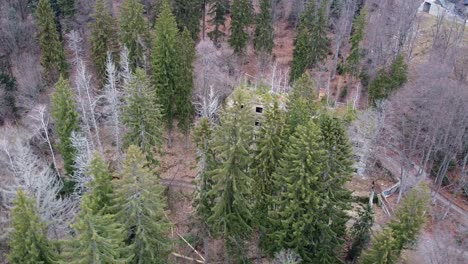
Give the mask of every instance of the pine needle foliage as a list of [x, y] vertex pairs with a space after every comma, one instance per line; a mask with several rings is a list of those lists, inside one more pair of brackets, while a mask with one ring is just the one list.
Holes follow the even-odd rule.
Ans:
[[29, 198], [21, 189], [17, 192], [13, 207], [11, 214], [11, 226], [12, 230], [9, 236], [9, 243], [10, 251], [7, 257], [10, 264], [29, 264], [44, 263], [42, 264], [56, 263], [57, 259], [56, 253], [47, 237], [47, 229], [45, 223], [42, 222], [35, 208], [36, 203], [33, 198]]
[[39, 36], [39, 43], [41, 51], [41, 64], [49, 78], [52, 81], [56, 80], [56, 76], [60, 73], [65, 75], [68, 67], [65, 59], [65, 55], [63, 47], [59, 37], [59, 33], [56, 26], [54, 13], [49, 1], [50, 0], [39, 0], [36, 12], [37, 22], [39, 29], [38, 38]]
[[76, 152], [76, 150], [73, 146], [71, 140], [71, 135], [73, 131], [78, 131], [79, 128], [78, 123], [78, 115], [75, 108], [72, 91], [69, 82], [61, 76], [56, 85], [56, 90], [52, 96], [51, 101], [51, 115], [55, 122], [55, 130], [59, 139], [58, 148], [64, 160], [64, 165], [66, 173], [72, 176], [74, 169], [74, 163]]
[[95, 7], [95, 12], [93, 15], [94, 21], [90, 25], [92, 31], [90, 39], [91, 45], [91, 56], [97, 71], [98, 78], [101, 82], [105, 80], [106, 74], [106, 68], [107, 52], [111, 52], [114, 58], [116, 58], [118, 54], [118, 46], [116, 25], [109, 8], [108, 0], [96, 0]]
[[208, 218], [211, 228], [217, 236], [222, 237], [225, 241], [227, 251], [230, 256], [240, 257], [243, 242], [251, 233], [253, 224], [252, 206], [250, 201], [252, 180], [249, 176], [249, 168], [251, 161], [251, 157], [249, 153], [253, 138], [253, 131], [254, 121], [251, 115], [251, 105], [246, 91], [237, 88], [232, 96], [232, 103], [221, 116], [221, 123], [214, 132], [213, 139], [211, 143], [217, 163], [213, 164], [213, 168], [209, 173], [211, 176], [214, 184], [213, 189], [208, 193], [214, 198], [214, 205], [212, 209], [212, 215]]
[[295, 128], [299, 125], [308, 123], [312, 116], [316, 115], [318, 111], [318, 107], [315, 101], [317, 97], [317, 93], [313, 83], [308, 73], [304, 73], [301, 77], [294, 82], [293, 86], [293, 90], [289, 96], [289, 101], [287, 105], [288, 111], [288, 128], [292, 133]]
[[362, 251], [366, 248], [369, 243], [371, 239], [371, 228], [373, 224], [373, 211], [371, 206], [368, 203], [365, 208], [359, 212], [359, 216], [357, 220], [351, 229], [350, 235], [352, 239], [352, 243], [347, 254], [347, 259], [351, 261], [355, 261], [361, 254]]
[[271, 54], [274, 44], [274, 36], [273, 21], [271, 13], [271, 0], [261, 0], [260, 5], [260, 13], [257, 17], [254, 42], [254, 46], [256, 51], [262, 53]]
[[93, 158], [90, 163], [88, 170], [88, 173], [93, 179], [89, 185], [90, 190], [88, 195], [92, 198], [88, 201], [87, 208], [95, 215], [100, 213], [102, 214], [109, 213], [112, 206], [113, 189], [112, 184], [112, 175], [110, 171], [108, 166], [102, 158], [100, 154], [95, 153]]
[[225, 26], [226, 17], [225, 17], [228, 12], [230, 8], [228, 0], [212, 0], [211, 7], [207, 14], [211, 17], [210, 24], [214, 25], [214, 29], [208, 33], [209, 38], [214, 42], [215, 46], [219, 47], [221, 38], [223, 38], [225, 35], [223, 31], [221, 31], [221, 26]]
[[400, 54], [393, 62], [389, 70], [382, 69], [378, 71], [377, 75], [374, 80], [370, 83], [369, 90], [369, 94], [371, 102], [375, 105], [378, 101], [386, 99], [388, 97], [404, 84], [406, 83], [407, 79], [408, 71], [407, 66], [404, 55]]
[[359, 68], [362, 56], [361, 43], [365, 36], [366, 23], [367, 15], [367, 11], [364, 7], [360, 13], [355, 19], [353, 24], [354, 30], [352, 34], [350, 42], [351, 42], [351, 50], [347, 60], [347, 66], [346, 68], [348, 72], [355, 76], [359, 76]]
[[127, 47], [129, 54], [130, 65], [131, 65], [133, 69], [144, 66], [145, 49], [149, 48], [149, 28], [144, 16], [144, 5], [138, 0], [124, 0], [120, 12], [120, 41], [123, 46]]
[[163, 194], [164, 190], [158, 181], [158, 177], [152, 173], [148, 166], [145, 156], [138, 147], [132, 145], [128, 148], [120, 176], [120, 180], [115, 181], [115, 190], [114, 203], [118, 222], [124, 225], [126, 241], [132, 248], [133, 256], [132, 263], [147, 263], [164, 264], [168, 263], [168, 256], [171, 245], [167, 235], [170, 225], [165, 215], [166, 201]]
[[249, 38], [249, 34], [246, 30], [248, 26], [252, 23], [253, 19], [253, 9], [252, 5], [251, 0], [234, 0], [232, 4], [231, 13], [231, 35], [229, 39], [229, 45], [233, 48], [235, 53], [239, 53], [243, 52], [247, 44]]
[[124, 137], [124, 145], [127, 147], [131, 145], [138, 146], [145, 155], [147, 160], [154, 165], [157, 163], [154, 157], [155, 153], [160, 150], [163, 132], [162, 123], [162, 115], [160, 110], [160, 106], [156, 103], [155, 93], [148, 77], [143, 69], [138, 68], [130, 80], [124, 88], [127, 94], [126, 100], [126, 104], [123, 108], [122, 117], [123, 124], [127, 126], [127, 132]]
[[202, 17], [202, 9], [204, 0], [174, 0], [174, 14], [180, 31], [187, 29], [192, 40], [197, 40], [200, 32], [200, 21]]

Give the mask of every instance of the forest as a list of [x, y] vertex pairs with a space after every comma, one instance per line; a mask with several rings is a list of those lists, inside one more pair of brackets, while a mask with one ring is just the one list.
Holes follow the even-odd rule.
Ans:
[[0, 264], [70, 263], [90, 264], [123, 263], [152, 264], [187, 263], [264, 264], [449, 264], [468, 263], [468, 33], [468, 1], [461, 0], [40, 0], [0, 0]]

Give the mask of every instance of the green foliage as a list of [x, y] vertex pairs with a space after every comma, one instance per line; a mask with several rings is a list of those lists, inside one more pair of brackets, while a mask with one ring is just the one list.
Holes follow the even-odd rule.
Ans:
[[74, 16], [76, 10], [75, 5], [75, 0], [58, 0], [58, 4], [61, 12], [63, 16], [67, 17], [71, 17]]
[[202, 16], [202, 12], [203, 0], [174, 0], [174, 12], [179, 29], [182, 31], [186, 28], [190, 33], [191, 38], [194, 40], [198, 39], [198, 35], [200, 31], [200, 21]]
[[213, 169], [209, 172], [214, 183], [213, 189], [209, 193], [215, 201], [212, 210], [212, 214], [208, 220], [212, 229], [216, 235], [223, 237], [225, 241], [227, 250], [230, 256], [242, 256], [242, 242], [252, 233], [252, 206], [249, 198], [251, 195], [251, 184], [252, 180], [249, 176], [249, 168], [251, 161], [249, 151], [252, 144], [254, 120], [251, 115], [251, 105], [249, 99], [249, 95], [243, 89], [237, 89], [232, 96], [232, 103], [221, 116], [221, 123], [214, 132], [213, 142], [211, 142], [216, 162], [213, 166]]
[[208, 171], [212, 171], [215, 160], [211, 144], [211, 140], [213, 132], [212, 126], [208, 118], [202, 118], [194, 129], [193, 134], [193, 138], [199, 152], [198, 159], [200, 170], [198, 185], [199, 187], [197, 190], [194, 203], [196, 210], [196, 214], [204, 223], [211, 215], [211, 209], [213, 206], [213, 197], [208, 193], [212, 190], [213, 184], [212, 178]]
[[111, 14], [109, 7], [108, 0], [96, 0], [95, 7], [95, 13], [93, 14], [94, 22], [90, 24], [91, 32], [90, 42], [91, 44], [91, 56], [95, 65], [98, 77], [101, 82], [106, 78], [106, 68], [107, 52], [111, 52], [114, 58], [118, 55], [118, 48], [117, 33], [114, 19]]
[[124, 123], [127, 128], [127, 132], [124, 137], [124, 145], [127, 146], [134, 145], [138, 146], [145, 155], [147, 160], [156, 165], [156, 160], [154, 159], [155, 151], [160, 149], [163, 131], [162, 124], [162, 117], [159, 106], [156, 102], [154, 90], [149, 79], [143, 69], [138, 68], [130, 80], [124, 88], [128, 95], [126, 99], [127, 102], [123, 109], [122, 116], [123, 125]]
[[164, 264], [168, 263], [167, 257], [171, 246], [167, 234], [169, 230], [169, 223], [165, 215], [164, 210], [166, 206], [166, 202], [163, 195], [163, 190], [158, 181], [158, 177], [151, 172], [144, 155], [138, 147], [132, 145], [128, 148], [119, 180], [115, 182], [115, 197], [114, 201], [118, 221], [124, 225], [126, 241], [131, 245], [134, 257], [131, 263], [147, 263]]
[[112, 197], [113, 193], [112, 180], [112, 175], [110, 171], [108, 166], [99, 154], [95, 153], [87, 172], [94, 180], [89, 184], [90, 191], [85, 195], [89, 195], [91, 198], [88, 202], [87, 207], [93, 215], [101, 213], [107, 213], [112, 205]]
[[69, 82], [62, 77], [61, 76], [56, 85], [56, 90], [52, 96], [51, 101], [51, 114], [55, 122], [55, 130], [59, 139], [58, 148], [63, 158], [65, 170], [67, 174], [71, 175], [74, 170], [74, 163], [76, 151], [71, 142], [71, 133], [78, 130], [78, 115], [75, 108], [72, 92]]
[[176, 106], [175, 102], [176, 98], [176, 91], [179, 86], [177, 82], [179, 75], [178, 69], [179, 65], [179, 52], [176, 48], [180, 47], [178, 44], [178, 34], [176, 20], [172, 13], [171, 8], [167, 0], [164, 0], [162, 10], [159, 18], [156, 24], [155, 31], [155, 36], [152, 61], [154, 82], [158, 101], [161, 104], [164, 120], [169, 128], [172, 128], [173, 119], [176, 117]]
[[384, 70], [380, 70], [375, 78], [370, 84], [369, 89], [369, 93], [370, 99], [374, 105], [379, 101], [385, 99], [405, 83], [406, 84], [408, 71], [407, 66], [405, 62], [405, 58], [403, 54], [399, 54], [390, 67], [389, 71]]
[[253, 15], [253, 9], [252, 5], [251, 0], [234, 0], [232, 4], [231, 17], [231, 35], [229, 39], [229, 45], [233, 48], [235, 53], [240, 53], [245, 49], [249, 36], [247, 31], [246, 33], [246, 28], [252, 23]]
[[295, 45], [293, 53], [293, 63], [290, 75], [290, 82], [293, 82], [303, 74], [307, 68], [312, 68], [325, 59], [329, 51], [330, 40], [327, 36], [327, 19], [326, 15], [327, 1], [323, 1], [321, 6], [317, 11], [315, 1], [309, 1], [306, 8], [301, 16], [301, 19], [294, 45]]
[[[261, 121], [261, 126], [256, 136], [256, 149], [252, 167], [252, 176], [254, 180], [253, 191], [255, 206], [254, 208], [256, 225], [260, 227], [260, 243], [262, 244], [269, 241], [265, 238], [265, 234], [268, 233], [268, 210], [273, 207], [274, 203], [273, 198], [279, 191], [274, 184], [274, 180], [273, 176], [279, 167], [279, 162], [283, 156], [283, 151], [286, 144], [288, 132], [287, 125], [287, 116], [285, 111], [281, 109], [277, 100], [275, 100], [272, 105], [267, 106], [265, 110], [265, 118]], [[268, 248], [264, 244], [262, 248]]]
[[[65, 243], [66, 247], [65, 251], [63, 255], [67, 263], [77, 264], [94, 263], [130, 263], [132, 257], [131, 247], [125, 245], [125, 231], [122, 224], [119, 224], [115, 219], [115, 215], [111, 214], [104, 214], [97, 212], [92, 208], [96, 205], [94, 199], [100, 199], [93, 193], [87, 193], [82, 197], [80, 212], [76, 221], [72, 226], [76, 233], [73, 238]], [[91, 185], [94, 183], [91, 180]]]
[[368, 203], [363, 211], [362, 209], [359, 213], [359, 217], [354, 224], [350, 232], [352, 240], [352, 244], [348, 252], [347, 257], [348, 260], [353, 261], [357, 259], [360, 255], [362, 251], [366, 248], [370, 241], [371, 237], [371, 228], [373, 224], [373, 211], [371, 206]]
[[44, 68], [46, 73], [51, 80], [54, 80], [58, 72], [65, 74], [68, 66], [65, 59], [65, 55], [63, 47], [59, 37], [59, 34], [56, 27], [54, 13], [50, 4], [49, 0], [39, 0], [39, 2], [36, 11], [37, 22], [39, 29], [38, 38], [39, 36], [39, 43], [41, 50], [41, 64]]
[[388, 224], [394, 234], [396, 250], [400, 252], [408, 246], [416, 242], [418, 234], [426, 221], [427, 213], [429, 209], [430, 194], [427, 186], [423, 184], [423, 185], [417, 187], [409, 192], [401, 206], [397, 211], [395, 215], [395, 219]]
[[[3, 94], [4, 94], [3, 100], [5, 105], [6, 105], [7, 109], [13, 116], [14, 117], [18, 118], [18, 109], [16, 105], [16, 100], [15, 93], [17, 89], [16, 84], [16, 79], [14, 76], [10, 76], [9, 74], [2, 71], [0, 71], [0, 90], [4, 90]], [[1, 116], [0, 114], [0, 118], [1, 120]]]
[[347, 66], [346, 68], [348, 72], [355, 76], [359, 76], [359, 69], [361, 58], [361, 52], [360, 45], [365, 36], [366, 23], [367, 15], [367, 11], [364, 7], [360, 13], [355, 19], [354, 24], [354, 29], [353, 33], [351, 37], [351, 50], [347, 60]]
[[220, 29], [220, 27], [225, 25], [225, 16], [228, 12], [230, 7], [229, 6], [229, 1], [227, 0], [212, 0], [212, 4], [210, 9], [208, 13], [209, 16], [213, 18], [209, 21], [213, 26], [214, 24], [214, 28], [212, 31], [208, 32], [208, 35], [212, 41], [213, 41], [216, 46], [220, 46], [219, 45], [220, 38], [224, 37], [226, 35]]
[[47, 229], [45, 225], [38, 216], [35, 206], [37, 202], [30, 198], [20, 189], [17, 194], [11, 214], [11, 226], [12, 230], [9, 234], [9, 243], [10, 251], [7, 257], [10, 264], [32, 264], [41, 263], [45, 264], [52, 263], [56, 263], [56, 254], [52, 248], [52, 245], [47, 238]]
[[297, 35], [294, 41], [293, 60], [290, 75], [290, 82], [293, 82], [304, 74], [309, 65], [310, 60], [309, 58], [310, 54], [310, 49], [311, 49], [309, 40], [311, 39], [311, 35], [308, 29], [304, 27], [300, 27]]
[[259, 15], [257, 17], [256, 25], [254, 42], [254, 46], [257, 52], [261, 52], [271, 54], [274, 44], [274, 35], [273, 22], [271, 14], [271, 3], [270, 5], [271, 0], [261, 0], [260, 7], [261, 10]]
[[416, 241], [418, 234], [422, 228], [426, 220], [427, 215], [426, 214], [429, 208], [430, 195], [428, 187], [424, 184], [421, 185], [411, 190], [405, 198], [402, 205], [398, 209], [393, 220], [389, 223], [387, 228], [386, 228], [372, 240], [372, 247], [364, 252], [362, 256], [361, 264], [381, 263], [390, 264], [397, 263], [401, 253], [401, 251]]
[[144, 7], [139, 0], [125, 0], [122, 5], [120, 12], [120, 40], [123, 46], [128, 47], [130, 63], [133, 69], [144, 66], [144, 57], [145, 52], [149, 47], [149, 30], [148, 25], [144, 17]]
[[188, 133], [191, 123], [194, 110], [191, 100], [192, 98], [192, 92], [194, 84], [193, 81], [193, 63], [195, 59], [195, 45], [190, 35], [191, 34], [186, 28], [179, 36], [178, 44], [179, 44], [178, 52], [179, 58], [179, 64], [177, 72], [179, 76], [178, 76], [176, 86], [175, 96], [178, 119], [178, 124], [180, 128], [184, 133]]
[[289, 128], [292, 132], [298, 125], [305, 124], [310, 120], [312, 116], [316, 114], [318, 110], [317, 104], [315, 102], [317, 95], [316, 90], [309, 75], [305, 72], [298, 80], [294, 82], [293, 87], [293, 91], [289, 94], [288, 111], [288, 122]]
[[363, 252], [361, 259], [360, 264], [392, 264], [397, 263], [399, 257], [399, 253], [395, 249], [395, 241], [394, 236], [391, 229], [383, 229], [385, 230], [375, 236], [372, 242], [372, 247], [369, 249]]

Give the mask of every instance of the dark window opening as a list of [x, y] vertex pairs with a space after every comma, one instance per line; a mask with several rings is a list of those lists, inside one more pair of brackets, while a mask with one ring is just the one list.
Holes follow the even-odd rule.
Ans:
[[431, 4], [427, 2], [425, 2], [423, 7], [423, 11], [429, 13], [431, 6]]
[[261, 126], [261, 124], [257, 119], [255, 122], [255, 126]]
[[261, 107], [256, 107], [256, 112], [258, 113], [262, 113], [263, 112], [263, 108]]

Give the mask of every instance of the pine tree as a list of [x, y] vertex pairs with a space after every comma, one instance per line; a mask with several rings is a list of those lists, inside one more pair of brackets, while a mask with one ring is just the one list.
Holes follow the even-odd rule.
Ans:
[[86, 193], [82, 199], [80, 211], [78, 215], [76, 223], [72, 225], [76, 235], [70, 240], [66, 242], [66, 249], [63, 255], [68, 263], [76, 264], [87, 263], [129, 263], [133, 256], [130, 247], [125, 245], [125, 231], [122, 224], [116, 222], [114, 214], [103, 214], [94, 210], [95, 204], [94, 199], [100, 199], [92, 193]]
[[215, 234], [222, 237], [225, 241], [228, 256], [234, 256], [238, 257], [242, 256], [243, 240], [247, 238], [252, 232], [252, 208], [249, 198], [251, 194], [251, 179], [248, 175], [248, 171], [251, 160], [249, 153], [249, 149], [251, 145], [253, 136], [253, 127], [254, 123], [250, 114], [250, 102], [248, 101], [246, 92], [241, 89], [237, 89], [232, 96], [232, 106], [222, 114], [220, 126], [215, 130], [212, 145], [217, 162], [213, 165], [213, 169], [209, 172], [215, 184], [209, 194], [213, 196], [215, 203], [208, 221]]
[[396, 90], [402, 86], [407, 80], [407, 76], [408, 72], [407, 66], [404, 55], [400, 54], [396, 58], [391, 65], [389, 70], [382, 69], [378, 71], [377, 75], [374, 80], [370, 83], [369, 90], [369, 95], [371, 100], [374, 105], [379, 101], [385, 99], [389, 96]]
[[144, 7], [139, 0], [125, 0], [122, 5], [120, 13], [120, 40], [123, 46], [127, 47], [129, 54], [129, 58], [132, 69], [144, 66], [145, 52], [149, 47], [149, 30], [148, 25], [144, 17]]
[[214, 24], [214, 29], [208, 33], [209, 38], [214, 42], [215, 46], [219, 47], [219, 43], [220, 39], [226, 35], [220, 29], [220, 27], [225, 25], [225, 20], [226, 20], [225, 16], [228, 12], [230, 7], [229, 8], [229, 4], [228, 0], [212, 0], [212, 4], [210, 10], [209, 9], [208, 15], [212, 17], [213, 18], [209, 21], [213, 26]]
[[124, 137], [124, 146], [136, 145], [142, 150], [146, 157], [153, 165], [157, 162], [154, 158], [155, 152], [160, 149], [163, 130], [162, 129], [162, 118], [159, 105], [156, 102], [154, 91], [150, 83], [150, 81], [143, 69], [138, 68], [133, 76], [124, 88], [128, 95], [126, 98], [126, 104], [123, 108], [122, 115], [123, 124], [125, 124], [127, 128], [127, 132]]
[[118, 221], [125, 226], [125, 233], [126, 239], [131, 246], [134, 257], [131, 263], [159, 263], [163, 264], [167, 263], [167, 256], [169, 252], [170, 246], [169, 240], [166, 236], [169, 228], [169, 223], [165, 216], [164, 209], [167, 205], [163, 195], [163, 190], [158, 181], [158, 177], [151, 172], [149, 168], [144, 155], [138, 147], [132, 145], [128, 149], [120, 177], [115, 186], [115, 197], [114, 202]]
[[193, 114], [193, 106], [191, 100], [194, 83], [193, 82], [193, 63], [195, 59], [195, 45], [190, 35], [191, 34], [186, 28], [179, 36], [179, 42], [178, 54], [180, 58], [179, 60], [178, 73], [176, 94], [176, 108], [178, 119], [178, 124], [181, 130], [186, 134], [190, 131], [189, 130]]
[[256, 211], [257, 224], [264, 228], [267, 223], [268, 210], [273, 204], [271, 200], [277, 190], [274, 189], [273, 175], [279, 166], [279, 162], [282, 157], [288, 134], [286, 120], [287, 116], [285, 111], [280, 108], [279, 103], [276, 99], [271, 106], [266, 106], [265, 117], [261, 122], [260, 130], [256, 137], [256, 150], [254, 160], [254, 170], [253, 175], [254, 181], [255, 213]]
[[195, 128], [193, 134], [194, 141], [197, 147], [198, 153], [199, 170], [200, 172], [198, 180], [198, 186], [194, 202], [196, 210], [196, 214], [205, 224], [211, 215], [211, 209], [213, 206], [213, 200], [209, 193], [212, 189], [213, 185], [212, 177], [209, 173], [213, 168], [215, 160], [213, 150], [211, 144], [211, 140], [213, 132], [213, 129], [208, 118], [205, 117], [201, 119]]
[[375, 237], [372, 241], [372, 247], [364, 252], [362, 256], [361, 264], [381, 263], [390, 264], [397, 263], [402, 250], [416, 241], [418, 235], [426, 220], [430, 197], [429, 189], [426, 185], [422, 184], [409, 192], [400, 208], [396, 212], [395, 217], [382, 232]]
[[369, 249], [363, 252], [361, 259], [360, 264], [396, 264], [399, 258], [399, 253], [395, 249], [395, 241], [394, 236], [391, 229], [385, 229], [375, 237], [372, 241], [372, 247]]
[[114, 58], [118, 55], [117, 31], [116, 31], [114, 18], [112, 17], [107, 0], [96, 0], [95, 7], [95, 13], [93, 14], [94, 22], [90, 26], [92, 31], [90, 39], [91, 45], [91, 55], [96, 68], [98, 77], [101, 82], [106, 78], [106, 69], [107, 51], [111, 52]]
[[[176, 49], [180, 47], [178, 44], [178, 32], [175, 18], [171, 11], [171, 7], [168, 1], [164, 0], [162, 10], [159, 18], [156, 24], [155, 32], [155, 38], [153, 50], [153, 75], [158, 101], [161, 105], [164, 120], [169, 130], [169, 142], [171, 145], [173, 122], [177, 115], [177, 98], [181, 99], [186, 95], [185, 91], [180, 91], [181, 86], [178, 82], [182, 72], [179, 65], [182, 61], [182, 54]], [[189, 59], [190, 53], [186, 50], [184, 59]]]
[[319, 126], [310, 121], [297, 127], [296, 131], [290, 138], [283, 153], [283, 158], [280, 162], [280, 167], [274, 174], [276, 187], [281, 191], [275, 198], [277, 204], [270, 210], [271, 228], [268, 233], [269, 247], [269, 252], [277, 252], [284, 248], [290, 248], [300, 255], [305, 263], [325, 263], [320, 261], [317, 255], [320, 248], [330, 244], [334, 233], [330, 228], [328, 219], [325, 214], [327, 210], [332, 210], [322, 196], [321, 191], [323, 190], [322, 173], [324, 157], [326, 153], [320, 143], [321, 139]]
[[67, 17], [71, 17], [74, 16], [76, 10], [75, 5], [75, 0], [58, 0], [58, 4], [61, 12], [63, 16]]
[[73, 173], [75, 156], [76, 151], [71, 142], [71, 133], [78, 130], [78, 115], [75, 109], [73, 97], [69, 82], [62, 77], [61, 76], [56, 85], [56, 90], [51, 99], [51, 114], [55, 122], [55, 130], [59, 139], [58, 148], [64, 160], [65, 171], [70, 175]]
[[41, 64], [44, 68], [46, 73], [51, 81], [56, 80], [57, 73], [66, 74], [67, 67], [64, 50], [56, 27], [54, 13], [50, 4], [49, 0], [39, 0], [36, 12], [37, 21], [39, 29], [38, 38], [39, 36], [39, 43], [41, 50]]
[[289, 101], [287, 105], [288, 111], [288, 124], [290, 131], [294, 131], [294, 130], [298, 125], [305, 124], [309, 121], [311, 117], [317, 113], [318, 109], [317, 105], [315, 101], [317, 97], [317, 93], [312, 81], [307, 72], [294, 82], [293, 86], [293, 90], [289, 96]]
[[430, 194], [428, 187], [423, 184], [414, 189], [409, 192], [400, 208], [397, 211], [395, 215], [395, 219], [388, 224], [394, 235], [396, 250], [400, 252], [407, 247], [415, 242], [420, 231], [426, 221], [427, 213], [429, 208]]
[[253, 9], [252, 5], [251, 0], [234, 0], [232, 4], [231, 17], [231, 35], [229, 39], [229, 45], [233, 48], [235, 53], [241, 53], [245, 49], [249, 36], [247, 31], [246, 33], [246, 28], [252, 23], [253, 15], [252, 11]]
[[112, 175], [107, 164], [106, 164], [100, 155], [101, 154], [95, 153], [93, 158], [88, 169], [88, 173], [93, 179], [90, 185], [91, 190], [89, 191], [89, 195], [91, 198], [88, 202], [87, 207], [90, 211], [91, 214], [95, 215], [100, 213], [104, 214], [109, 212], [109, 209], [112, 205], [112, 197], [113, 193], [112, 180]]
[[261, 10], [259, 15], [257, 17], [256, 27], [255, 34], [254, 45], [257, 52], [271, 54], [274, 44], [274, 35], [273, 22], [271, 14], [271, 3], [270, 5], [271, 0], [261, 0], [260, 6]]
[[357, 76], [359, 75], [359, 67], [362, 55], [361, 54], [361, 43], [365, 36], [366, 23], [367, 15], [367, 11], [364, 7], [360, 13], [355, 19], [354, 24], [354, 29], [353, 33], [351, 37], [351, 51], [348, 57], [347, 62], [347, 71], [351, 73], [352, 75]]
[[194, 40], [198, 39], [198, 35], [200, 31], [200, 22], [202, 15], [203, 0], [174, 0], [174, 12], [179, 29], [182, 31], [186, 28], [188, 30], [192, 39]]
[[56, 254], [52, 248], [52, 245], [47, 238], [47, 231], [46, 226], [39, 217], [35, 208], [36, 201], [34, 199], [30, 198], [20, 189], [17, 194], [11, 214], [11, 226], [12, 230], [9, 234], [9, 243], [10, 251], [7, 257], [10, 264], [30, 264], [41, 263], [45, 264], [52, 263], [56, 263], [57, 258]]
[[327, 32], [326, 31], [328, 26], [326, 14], [327, 14], [327, 0], [323, 0], [321, 7], [317, 11], [316, 20], [313, 26], [310, 30], [311, 34], [310, 44], [311, 48], [310, 53], [310, 57], [311, 59], [309, 67], [313, 68], [319, 63], [321, 63], [327, 56], [330, 50], [329, 48], [330, 40], [327, 36]]
[[290, 72], [290, 83], [293, 83], [297, 79], [303, 75], [308, 67], [310, 60], [310, 53], [309, 55], [311, 49], [310, 42], [311, 35], [308, 29], [304, 27], [300, 27], [297, 35], [294, 41], [293, 59], [292, 66]]
[[366, 248], [370, 241], [371, 237], [371, 230], [373, 223], [373, 211], [371, 206], [368, 203], [364, 210], [360, 210], [358, 218], [351, 229], [351, 236], [353, 240], [350, 248], [347, 255], [347, 260], [351, 261], [355, 261], [361, 254], [362, 250]]

